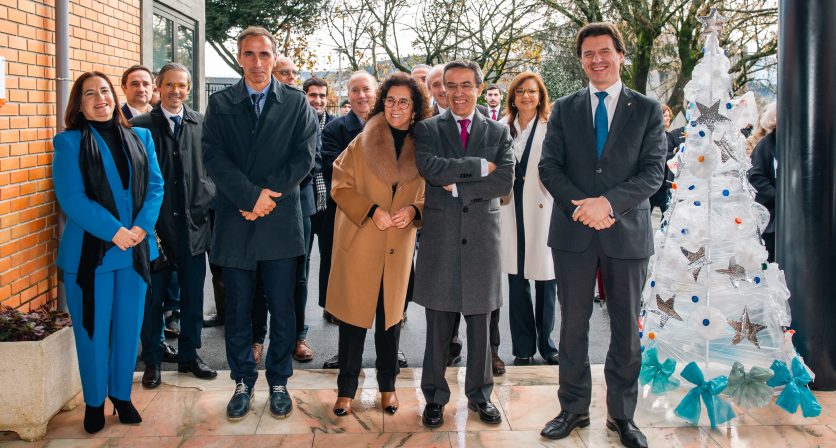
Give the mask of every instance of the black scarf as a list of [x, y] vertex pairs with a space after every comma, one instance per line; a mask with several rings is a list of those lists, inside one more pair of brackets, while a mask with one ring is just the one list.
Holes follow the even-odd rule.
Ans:
[[[99, 204], [119, 220], [119, 215], [105, 170], [101, 153], [89, 124], [85, 122], [81, 128], [81, 136], [79, 162], [84, 184], [85, 193], [88, 198]], [[76, 282], [82, 290], [82, 299], [83, 313], [82, 324], [92, 341], [94, 329], [95, 301], [95, 273], [97, 266], [101, 265], [106, 252], [115, 245], [112, 241], [101, 240], [85, 230], [84, 232]], [[131, 182], [130, 186], [133, 202], [132, 219], [136, 218], [143, 205], [148, 185], [148, 164], [144, 146], [137, 134], [114, 120], [113, 125], [124, 147], [113, 150], [125, 150], [131, 166]], [[150, 285], [150, 251], [147, 239], [133, 247], [133, 269]]]

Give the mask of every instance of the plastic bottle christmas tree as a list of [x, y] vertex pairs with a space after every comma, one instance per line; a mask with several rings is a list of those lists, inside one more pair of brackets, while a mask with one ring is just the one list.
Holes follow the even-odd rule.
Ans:
[[778, 405], [791, 412], [801, 403], [805, 416], [817, 415], [815, 400], [806, 385], [812, 377], [792, 346], [791, 334], [784, 331], [790, 325], [789, 294], [782, 272], [776, 263], [767, 263], [767, 254], [760, 236], [769, 219], [768, 211], [754, 200], [755, 192], [745, 175], [751, 165], [745, 153], [745, 140], [735, 124], [735, 107], [729, 96], [731, 85], [730, 62], [719, 45], [718, 33], [724, 19], [713, 9], [710, 15], [702, 18], [707, 34], [703, 56], [685, 90], [687, 126], [685, 142], [668, 164], [675, 176], [669, 206], [655, 239], [656, 249], [649, 265], [648, 279], [643, 292], [643, 308], [639, 325], [643, 355], [641, 375], [643, 406], [667, 409], [665, 419], [675, 415], [697, 424], [704, 404], [712, 427], [735, 417], [731, 401], [743, 407], [767, 406], [776, 395]]

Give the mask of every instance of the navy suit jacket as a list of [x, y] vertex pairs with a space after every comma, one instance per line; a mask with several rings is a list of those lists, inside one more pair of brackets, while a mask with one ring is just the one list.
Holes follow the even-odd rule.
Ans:
[[[105, 142], [96, 130], [91, 127], [100, 151], [108, 181], [120, 216], [116, 217], [99, 204], [90, 200], [84, 191], [84, 184], [79, 163], [81, 132], [77, 130], [64, 131], [54, 136], [53, 180], [56, 197], [61, 208], [67, 216], [67, 222], [61, 237], [56, 265], [66, 273], [77, 273], [83, 237], [85, 231], [104, 241], [110, 241], [121, 227], [129, 229], [135, 225], [147, 231], [150, 249], [150, 259], [155, 260], [158, 255], [154, 232], [163, 198], [163, 179], [159, 168], [152, 136], [148, 129], [132, 127], [143, 143], [148, 158], [148, 187], [144, 202], [136, 218], [132, 218], [133, 206], [131, 193], [125, 194], [117, 168]], [[97, 268], [97, 272], [107, 272], [132, 266], [132, 247], [124, 251], [114, 246], [107, 251], [101, 265]]]
[[[599, 246], [606, 255], [613, 258], [630, 259], [646, 258], [654, 253], [649, 198], [661, 186], [667, 142], [659, 103], [625, 87], [620, 94], [605, 146], [600, 161], [597, 154], [589, 88], [559, 99], [554, 104], [549, 121], [539, 166], [541, 181], [555, 200], [551, 222], [548, 243], [551, 248], [575, 253], [587, 251], [597, 232]], [[616, 222], [611, 228], [598, 231], [570, 219], [576, 207], [570, 201], [603, 196], [610, 202]]]

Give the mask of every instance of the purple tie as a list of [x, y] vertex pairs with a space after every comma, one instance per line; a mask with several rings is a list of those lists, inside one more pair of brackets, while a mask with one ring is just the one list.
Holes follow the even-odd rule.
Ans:
[[459, 122], [461, 128], [460, 135], [461, 141], [464, 148], [466, 149], [468, 141], [469, 134], [467, 129], [472, 120], [466, 119], [462, 119], [457, 121]]

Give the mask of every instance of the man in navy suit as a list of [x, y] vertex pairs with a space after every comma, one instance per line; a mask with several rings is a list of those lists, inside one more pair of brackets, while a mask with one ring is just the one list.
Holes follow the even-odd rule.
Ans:
[[151, 111], [152, 105], [150, 104], [153, 92], [153, 76], [150, 70], [146, 67], [142, 65], [134, 65], [126, 70], [123, 74], [121, 80], [121, 87], [126, 97], [126, 102], [122, 107], [122, 111], [127, 120]]
[[623, 39], [614, 24], [592, 23], [579, 30], [576, 41], [577, 54], [589, 81], [589, 87], [556, 101], [549, 122], [539, 169], [542, 182], [555, 199], [548, 242], [554, 256], [561, 315], [559, 351], [559, 387], [560, 415], [546, 424], [540, 435], [553, 439], [566, 438], [574, 428], [588, 426], [591, 397], [591, 376], [588, 357], [588, 335], [596, 273], [599, 268], [603, 276], [612, 335], [605, 366], [607, 390], [607, 428], [617, 432], [626, 447], [647, 447], [647, 440], [632, 420], [636, 405], [641, 358], [637, 324], [640, 308], [640, 295], [646, 277], [648, 258], [654, 253], [649, 198], [662, 182], [666, 144], [660, 104], [623, 86], [619, 76], [625, 53]]

